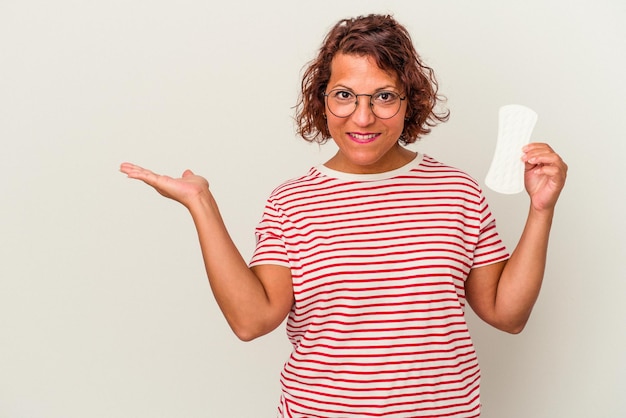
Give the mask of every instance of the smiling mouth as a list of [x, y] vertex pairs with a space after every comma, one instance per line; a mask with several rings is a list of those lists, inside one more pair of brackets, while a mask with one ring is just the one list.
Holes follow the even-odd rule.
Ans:
[[368, 143], [374, 141], [378, 136], [378, 134], [365, 134], [353, 133], [349, 133], [348, 136], [354, 141], [360, 143]]

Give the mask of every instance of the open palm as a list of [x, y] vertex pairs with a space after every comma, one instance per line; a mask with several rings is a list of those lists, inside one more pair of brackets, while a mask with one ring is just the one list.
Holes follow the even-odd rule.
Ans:
[[207, 180], [200, 176], [196, 175], [190, 170], [186, 170], [180, 178], [175, 178], [164, 175], [157, 174], [149, 170], [134, 164], [125, 162], [121, 164], [120, 171], [125, 174], [130, 178], [140, 180], [154, 188], [157, 192], [166, 197], [179, 202], [187, 207], [202, 194], [208, 192], [209, 185]]

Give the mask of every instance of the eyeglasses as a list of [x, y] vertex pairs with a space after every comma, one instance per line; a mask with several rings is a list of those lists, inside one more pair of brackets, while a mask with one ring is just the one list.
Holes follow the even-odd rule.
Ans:
[[407, 97], [401, 97], [398, 93], [391, 91], [382, 91], [372, 94], [356, 94], [349, 90], [339, 89], [334, 89], [324, 95], [328, 109], [335, 116], [341, 118], [345, 118], [354, 113], [359, 103], [358, 96], [368, 96], [371, 110], [376, 117], [380, 119], [389, 119], [395, 116], [400, 110], [402, 101]]

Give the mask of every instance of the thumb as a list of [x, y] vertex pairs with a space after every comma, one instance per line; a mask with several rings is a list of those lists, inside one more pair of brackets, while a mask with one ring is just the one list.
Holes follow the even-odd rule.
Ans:
[[182, 176], [183, 178], [185, 177], [192, 176], [195, 174], [190, 170], [188, 169], [183, 172]]

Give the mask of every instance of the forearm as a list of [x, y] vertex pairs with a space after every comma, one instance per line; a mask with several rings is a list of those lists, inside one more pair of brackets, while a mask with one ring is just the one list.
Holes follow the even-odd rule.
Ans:
[[261, 281], [247, 265], [228, 233], [220, 214], [216, 203], [211, 194], [208, 193], [188, 207], [193, 219], [198, 235], [208, 279], [215, 298], [226, 319], [233, 330], [240, 338], [248, 340], [269, 331], [270, 316], [271, 308], [269, 299]]
[[525, 326], [540, 292], [545, 270], [549, 237], [554, 210], [540, 212], [531, 208], [525, 227], [518, 243], [510, 258], [503, 269], [497, 288], [495, 303], [496, 317], [500, 318], [510, 332], [519, 332]]

